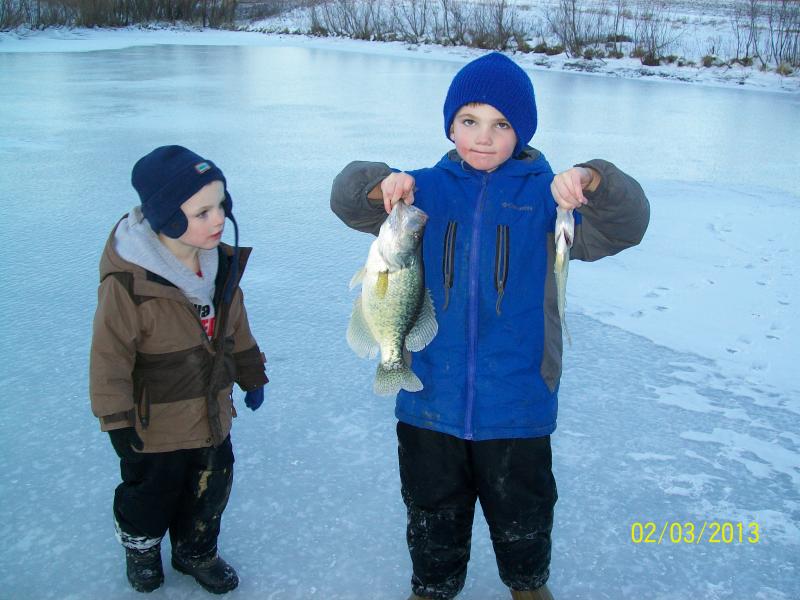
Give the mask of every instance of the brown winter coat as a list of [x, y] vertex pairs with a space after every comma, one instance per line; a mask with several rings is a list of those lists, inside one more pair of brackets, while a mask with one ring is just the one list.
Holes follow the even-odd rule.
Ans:
[[[93, 414], [98, 417], [103, 431], [134, 426], [144, 443], [144, 452], [160, 452], [220, 445], [230, 432], [234, 410], [231, 397], [233, 381], [245, 390], [256, 389], [267, 382], [263, 356], [250, 330], [238, 280], [243, 272], [251, 249], [241, 247], [237, 283], [229, 306], [222, 301], [222, 291], [230, 274], [229, 263], [233, 254], [233, 247], [220, 243], [220, 261], [215, 293], [216, 319], [214, 339], [208, 340], [194, 306], [180, 290], [162, 278], [120, 257], [113, 248], [113, 230], [101, 259], [97, 309], [94, 320], [90, 365], [90, 393]], [[223, 361], [217, 361], [218, 348], [223, 348]]]

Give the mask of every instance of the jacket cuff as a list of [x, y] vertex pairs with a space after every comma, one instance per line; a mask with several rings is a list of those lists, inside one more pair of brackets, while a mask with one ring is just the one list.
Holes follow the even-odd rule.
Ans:
[[113, 431], [111, 430], [126, 428], [135, 426], [134, 411], [130, 410], [100, 417], [100, 423], [101, 431]]
[[595, 192], [583, 191], [589, 203], [575, 210], [583, 217], [580, 234], [576, 234], [575, 244], [573, 245], [574, 257], [583, 260], [593, 260], [615, 254], [620, 251], [640, 243], [648, 226], [650, 213], [649, 203], [644, 192], [638, 182], [610, 162], [598, 158], [575, 165], [590, 168], [600, 173], [601, 181]]
[[369, 200], [367, 196], [373, 188], [390, 174], [395, 171], [384, 163], [355, 161], [347, 165], [343, 171], [334, 179], [331, 191], [330, 206], [332, 210], [347, 226], [360, 231], [377, 235], [381, 225], [387, 216], [382, 203]]
[[264, 385], [270, 381], [265, 372], [266, 357], [260, 350], [257, 344], [248, 349], [234, 354], [233, 356], [236, 366], [236, 381], [238, 386], [245, 392], [251, 391]]
[[574, 165], [578, 167], [590, 168], [600, 174], [601, 180], [595, 192], [584, 190], [584, 194], [589, 201], [589, 208], [601, 206], [614, 199], [625, 199], [644, 194], [637, 182], [623, 172], [611, 162], [600, 159], [594, 159]]

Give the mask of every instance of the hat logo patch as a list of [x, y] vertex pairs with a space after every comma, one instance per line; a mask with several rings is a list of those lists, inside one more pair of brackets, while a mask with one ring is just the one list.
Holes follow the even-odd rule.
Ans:
[[209, 162], [202, 162], [197, 164], [193, 167], [198, 174], [202, 174], [206, 172], [211, 169], [211, 166], [207, 163]]

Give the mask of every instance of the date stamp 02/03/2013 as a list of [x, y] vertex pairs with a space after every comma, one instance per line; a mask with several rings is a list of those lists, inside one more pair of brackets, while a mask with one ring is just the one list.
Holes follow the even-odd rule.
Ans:
[[666, 521], [659, 523], [652, 521], [636, 521], [632, 523], [630, 528], [631, 540], [634, 544], [758, 544], [763, 537], [758, 523], [752, 522], [714, 521]]

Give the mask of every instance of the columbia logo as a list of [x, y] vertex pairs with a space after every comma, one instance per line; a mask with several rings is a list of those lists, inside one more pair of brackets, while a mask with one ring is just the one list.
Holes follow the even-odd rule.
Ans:
[[211, 167], [208, 162], [203, 162], [196, 164], [194, 167], [196, 171], [198, 174], [202, 174], [206, 172], [211, 169]]
[[534, 211], [533, 206], [526, 205], [522, 205], [522, 206], [507, 202], [502, 202], [501, 205], [504, 208], [506, 208], [519, 211], [530, 212]]

